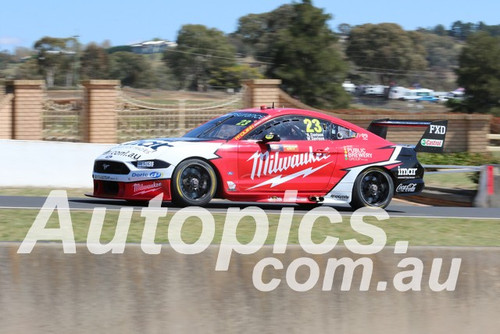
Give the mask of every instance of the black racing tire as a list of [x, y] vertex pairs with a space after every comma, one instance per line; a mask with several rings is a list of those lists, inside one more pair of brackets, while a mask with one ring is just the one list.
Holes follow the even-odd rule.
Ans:
[[180, 163], [174, 171], [171, 183], [172, 199], [174, 203], [183, 206], [204, 206], [214, 197], [217, 187], [217, 177], [214, 169], [210, 164], [203, 160], [199, 159], [189, 159]]
[[352, 200], [349, 205], [354, 209], [357, 209], [363, 207], [371, 207], [384, 208], [388, 206], [392, 199], [394, 192], [394, 184], [392, 179], [388, 172], [379, 168], [368, 168], [359, 174], [355, 181], [352, 193]]

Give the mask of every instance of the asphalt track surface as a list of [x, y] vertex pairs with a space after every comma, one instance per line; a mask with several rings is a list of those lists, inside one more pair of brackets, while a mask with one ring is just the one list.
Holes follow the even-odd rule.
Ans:
[[[391, 204], [385, 209], [391, 217], [410, 217], [433, 218], [459, 218], [482, 219], [496, 219], [500, 220], [500, 208], [447, 207], [438, 207], [414, 204], [394, 198]], [[111, 210], [118, 210], [124, 207], [133, 207], [139, 210], [144, 206], [134, 204], [119, 200], [112, 200], [83, 197], [69, 197], [68, 201], [70, 209], [81, 210], [92, 210], [97, 207], [104, 207]], [[212, 213], [225, 213], [229, 207], [237, 207], [242, 208], [250, 206], [256, 206], [264, 210], [268, 213], [279, 214], [283, 207], [293, 207], [296, 214], [308, 212], [297, 205], [258, 204], [247, 202], [233, 202], [222, 200], [214, 200], [205, 207]], [[40, 209], [46, 201], [46, 197], [26, 196], [0, 196], [0, 209]], [[354, 211], [348, 206], [333, 206], [341, 215], [349, 216]], [[168, 202], [164, 202], [162, 206], [168, 208], [169, 212], [174, 212], [181, 209]]]

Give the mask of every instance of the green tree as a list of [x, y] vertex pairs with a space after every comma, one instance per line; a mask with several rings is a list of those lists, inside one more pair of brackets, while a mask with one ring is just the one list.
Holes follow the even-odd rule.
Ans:
[[12, 56], [6, 51], [0, 51], [0, 77], [2, 77], [2, 71], [6, 69], [9, 63], [13, 62]]
[[122, 85], [129, 86], [136, 88], [151, 88], [155, 86], [154, 75], [150, 64], [145, 56], [123, 51], [119, 51], [109, 55], [109, 75], [110, 79], [115, 79], [120, 80]]
[[429, 33], [424, 33], [422, 36], [422, 44], [427, 55], [426, 58], [428, 62], [428, 66], [432, 69], [444, 69], [449, 70], [457, 66], [458, 62], [458, 57], [461, 48], [461, 44], [457, 42], [452, 38], [448, 36]]
[[457, 82], [460, 86], [464, 87], [468, 96], [465, 102], [466, 111], [484, 113], [489, 112], [500, 113], [500, 37], [495, 37], [483, 32], [471, 35], [468, 39], [459, 57], [459, 67], [457, 71], [458, 78]]
[[273, 46], [275, 41], [278, 36], [279, 31], [286, 29], [292, 24], [292, 20], [294, 16], [294, 7], [290, 4], [285, 4], [270, 12], [259, 14], [251, 14], [241, 17], [238, 22], [238, 29], [231, 35], [232, 39], [237, 46], [242, 45], [242, 48], [238, 48], [238, 52], [256, 57], [259, 61], [268, 62], [273, 57]]
[[338, 25], [337, 28], [340, 33], [345, 36], [349, 35], [350, 32], [352, 28], [351, 25], [350, 25], [346, 23], [342, 23]]
[[34, 47], [38, 54], [37, 59], [40, 73], [44, 76], [48, 87], [53, 87], [56, 83], [56, 79], [58, 79], [58, 84], [63, 84], [65, 79], [65, 85], [70, 86], [74, 83], [74, 79], [77, 53], [78, 51], [78, 42], [76, 37], [65, 38], [43, 37], [43, 38], [35, 42]]
[[235, 48], [229, 43], [229, 39], [220, 30], [208, 28], [202, 25], [184, 25], [179, 32], [177, 39], [177, 47], [174, 49], [167, 49], [164, 54], [164, 61], [177, 79], [181, 88], [187, 88], [192, 90], [207, 89], [208, 82], [214, 72], [219, 71], [223, 68], [235, 65]]
[[347, 56], [363, 71], [373, 72], [378, 73], [381, 83], [387, 84], [391, 81], [400, 78], [414, 75], [413, 71], [418, 71], [425, 70], [427, 66], [426, 55], [425, 50], [421, 42], [421, 36], [416, 32], [406, 32], [399, 25], [391, 23], [384, 23], [380, 24], [366, 24], [354, 27], [351, 31], [346, 51]]
[[108, 78], [109, 74], [109, 64], [108, 53], [103, 48], [98, 46], [94, 43], [90, 43], [83, 51], [82, 55], [80, 59], [81, 63], [81, 75], [82, 79], [104, 79]]
[[208, 83], [212, 86], [231, 88], [237, 89], [237, 88], [241, 87], [241, 80], [252, 79], [256, 79], [263, 78], [263, 75], [255, 68], [253, 68], [245, 64], [240, 64], [232, 66], [221, 68], [213, 71], [211, 78]]
[[476, 25], [470, 22], [465, 23], [461, 21], [455, 21], [454, 23], [453, 21], [451, 28], [449, 32], [450, 35], [455, 38], [463, 41], [467, 39], [467, 37], [476, 31]]
[[274, 42], [270, 43], [272, 62], [267, 71], [267, 76], [281, 79], [285, 90], [291, 95], [310, 105], [321, 108], [335, 108], [346, 107], [349, 102], [349, 97], [342, 88], [341, 84], [346, 76], [347, 67], [341, 58], [336, 48], [336, 37], [327, 24], [332, 16], [313, 6], [310, 0], [303, 0], [302, 3], [292, 3], [293, 14], [290, 22], [285, 28], [278, 31]]
[[439, 36], [445, 36], [447, 35], [447, 31], [443, 24], [439, 24], [435, 26], [432, 31], [433, 33]]
[[32, 58], [24, 61], [17, 68], [15, 72], [15, 79], [35, 80], [39, 80], [43, 79], [43, 77], [39, 69], [38, 62], [36, 58]]

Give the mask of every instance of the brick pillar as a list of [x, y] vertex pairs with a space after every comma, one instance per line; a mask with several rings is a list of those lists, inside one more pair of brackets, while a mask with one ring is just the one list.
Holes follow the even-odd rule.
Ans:
[[117, 143], [117, 115], [118, 89], [120, 82], [117, 80], [87, 80], [82, 82], [84, 89], [84, 106], [81, 121], [82, 126], [83, 142], [96, 143]]
[[44, 90], [45, 88], [43, 80], [14, 80], [6, 82], [6, 93], [13, 93], [12, 108], [12, 112], [11, 116], [5, 115], [12, 123], [11, 138], [25, 140], [43, 140], [42, 132], [43, 128], [42, 118], [43, 104], [45, 94]]
[[246, 89], [244, 99], [244, 108], [250, 108], [259, 107], [263, 105], [270, 106], [274, 103], [277, 107], [280, 101], [279, 94], [280, 90], [279, 85], [283, 82], [279, 79], [252, 79], [244, 82]]
[[465, 116], [467, 123], [467, 151], [473, 153], [480, 153], [487, 152], [487, 147], [489, 143], [487, 136], [490, 132], [490, 125], [491, 115], [485, 115], [479, 114], [475, 115], [471, 114]]
[[0, 94], [0, 139], [13, 139], [13, 98], [14, 97], [13, 93], [9, 93], [5, 94], [2, 91]]

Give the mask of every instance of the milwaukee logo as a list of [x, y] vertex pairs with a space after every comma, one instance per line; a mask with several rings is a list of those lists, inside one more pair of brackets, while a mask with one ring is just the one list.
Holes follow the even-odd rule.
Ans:
[[253, 165], [250, 178], [252, 179], [275, 174], [291, 169], [302, 166], [306, 166], [316, 162], [328, 159], [331, 155], [328, 153], [314, 153], [312, 147], [309, 147], [309, 152], [289, 155], [284, 157], [280, 157], [280, 152], [275, 152], [271, 154], [267, 151], [263, 153], [259, 151], [255, 152], [247, 161], [252, 160]]
[[133, 192], [136, 194], [140, 194], [149, 192], [157, 189], [161, 187], [162, 185], [162, 183], [158, 182], [154, 182], [150, 184], [135, 183], [133, 186]]

